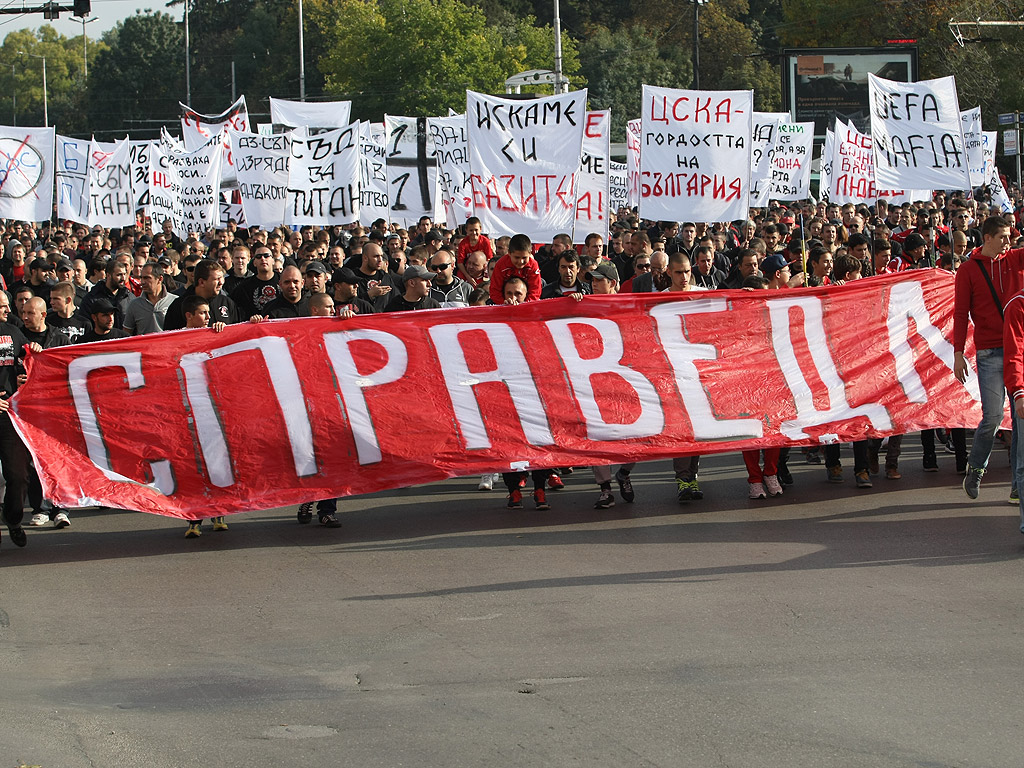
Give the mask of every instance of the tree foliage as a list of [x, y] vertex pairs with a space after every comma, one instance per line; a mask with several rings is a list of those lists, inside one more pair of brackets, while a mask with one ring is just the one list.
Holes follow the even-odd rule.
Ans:
[[[483, 12], [458, 0], [341, 0], [334, 2], [315, 0], [309, 4], [308, 16], [324, 38], [325, 53], [319, 62], [327, 95], [353, 100], [353, 116], [378, 120], [386, 113], [419, 116], [446, 114], [448, 109], [465, 110], [465, 89], [501, 94], [506, 78], [523, 70], [553, 67], [554, 45], [552, 32], [535, 26], [532, 17], [516, 20], [506, 17], [501, 24], [490, 24]], [[571, 76], [579, 66], [573, 40], [563, 37], [563, 71]]]
[[179, 113], [178, 102], [184, 95], [184, 43], [182, 30], [167, 13], [148, 13], [129, 16], [103, 36], [107, 47], [97, 58], [89, 73], [88, 94], [88, 111], [91, 128], [97, 132], [120, 132], [152, 127], [151, 120], [173, 121]]

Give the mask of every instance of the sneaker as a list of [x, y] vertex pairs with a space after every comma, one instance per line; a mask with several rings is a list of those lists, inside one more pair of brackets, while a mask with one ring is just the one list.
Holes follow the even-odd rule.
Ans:
[[871, 475], [878, 475], [880, 471], [879, 456], [878, 451], [869, 448], [868, 453], [868, 470]]
[[749, 490], [748, 499], [766, 499], [766, 494], [765, 489], [763, 484], [759, 482], [749, 483]]
[[48, 515], [44, 513], [35, 513], [30, 520], [29, 525], [35, 527], [45, 526], [51, 521]]
[[602, 491], [598, 500], [593, 507], [596, 509], [609, 509], [615, 505], [614, 497], [610, 490], [608, 491]]
[[692, 500], [694, 499], [693, 490], [689, 481], [677, 479], [677, 486], [678, 488], [677, 501], [681, 503]]
[[224, 516], [217, 516], [212, 519], [213, 531], [224, 531], [228, 530], [228, 525], [224, 520]]
[[535, 503], [535, 506], [538, 511], [546, 511], [551, 509], [550, 504], [547, 503], [544, 489], [536, 489], [533, 493], [533, 499]]
[[65, 512], [61, 511], [55, 517], [53, 523], [55, 528], [60, 529], [65, 528], [71, 525], [69, 517]]
[[488, 491], [492, 490], [493, 486], [493, 474], [486, 474], [482, 476], [478, 485], [478, 490], [483, 491]]
[[702, 500], [704, 497], [703, 491], [700, 488], [698, 482], [696, 478], [689, 482], [691, 487], [692, 493], [692, 498], [695, 500]]
[[923, 468], [925, 472], [938, 472], [937, 457], [933, 454], [925, 454], [923, 458]]
[[831, 467], [826, 467], [828, 482], [838, 484], [844, 482], [843, 478], [842, 467], [838, 465]]
[[525, 473], [521, 473], [519, 478], [518, 487], [521, 488], [525, 488], [527, 483], [527, 477]]
[[783, 495], [784, 491], [777, 475], [771, 475], [763, 477], [763, 483], [767, 491], [768, 495], [773, 497]]
[[968, 465], [966, 474], [963, 483], [963, 488], [967, 495], [972, 499], [978, 499], [981, 480], [986, 470], [973, 467]]
[[342, 528], [342, 523], [337, 518], [335, 514], [321, 514], [318, 518], [321, 526], [328, 528]]
[[866, 471], [857, 472], [855, 476], [856, 484], [856, 488], [869, 488], [873, 487], [870, 478], [869, 473]]
[[785, 487], [794, 485], [794, 480], [792, 475], [786, 466], [778, 466], [777, 476], [781, 485]]
[[509, 494], [507, 506], [508, 509], [523, 509], [522, 494], [517, 488]]
[[806, 464], [815, 464], [820, 465], [822, 461], [819, 449], [815, 448], [813, 449], [804, 449], [805, 457]]
[[564, 467], [559, 470], [560, 474], [566, 476], [573, 474], [575, 468], [571, 467]]
[[947, 453], [951, 454], [955, 454], [955, 448], [953, 444], [951, 436], [946, 438], [945, 445], [945, 449]]
[[900, 480], [902, 476], [897, 467], [886, 467], [886, 478], [889, 480]]
[[620, 494], [623, 500], [629, 503], [634, 502], [635, 495], [629, 474], [620, 469], [615, 473], [615, 479], [618, 485]]
[[185, 538], [197, 538], [201, 536], [201, 523], [197, 521], [189, 524], [185, 534]]
[[18, 527], [9, 529], [9, 535], [12, 542], [19, 547], [25, 547], [27, 543], [27, 536], [23, 527], [19, 526]]
[[1012, 488], [1009, 495], [1009, 504], [1014, 505], [1019, 505], [1019, 492], [1017, 488]]
[[562, 490], [564, 487], [564, 483], [558, 474], [553, 473], [547, 477], [547, 484], [550, 489], [555, 490]]
[[307, 524], [311, 522], [313, 515], [314, 502], [303, 502], [298, 506], [297, 517], [298, 523], [303, 524]]

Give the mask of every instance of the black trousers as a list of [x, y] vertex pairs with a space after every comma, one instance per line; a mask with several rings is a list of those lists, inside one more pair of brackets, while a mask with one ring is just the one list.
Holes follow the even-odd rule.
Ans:
[[9, 529], [21, 526], [24, 514], [24, 505], [28, 484], [28, 470], [30, 458], [28, 450], [15, 430], [8, 414], [3, 412], [0, 416], [0, 465], [6, 486], [3, 502], [4, 518]]

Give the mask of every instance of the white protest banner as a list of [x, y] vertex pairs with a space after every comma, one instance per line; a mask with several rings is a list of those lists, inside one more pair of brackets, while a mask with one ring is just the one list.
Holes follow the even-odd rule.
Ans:
[[51, 128], [21, 128], [0, 126], [0, 217], [24, 221], [46, 221], [52, 217], [54, 180], [55, 130]]
[[989, 191], [992, 205], [999, 208], [1001, 213], [1011, 213], [1014, 209], [1013, 203], [1009, 198], [998, 172], [995, 162], [995, 156], [998, 131], [982, 131], [982, 147], [986, 177], [986, 181], [984, 185]]
[[981, 106], [961, 112], [961, 122], [965, 148], [967, 155], [970, 182], [972, 189], [985, 184], [987, 178], [985, 170], [985, 161], [982, 145], [983, 135], [981, 112]]
[[879, 198], [887, 200], [890, 204], [930, 199], [931, 191], [880, 188], [876, 183], [873, 156], [872, 137], [859, 132], [852, 124], [837, 121], [835, 131], [832, 171], [829, 202], [840, 204], [865, 202], [872, 205]]
[[507, 99], [467, 90], [467, 110], [473, 207], [475, 215], [480, 218], [484, 231], [497, 236], [523, 233], [536, 242], [549, 242], [556, 234], [572, 232], [575, 219], [575, 201], [586, 111], [587, 90], [583, 90], [526, 101]]
[[155, 231], [166, 220], [171, 220], [173, 232], [183, 239], [192, 233], [201, 233], [215, 226], [219, 220], [220, 178], [223, 156], [220, 134], [210, 138], [209, 143], [193, 152], [181, 152], [164, 143], [154, 144], [150, 153], [150, 213]]
[[388, 201], [388, 186], [385, 153], [385, 131], [382, 123], [371, 123], [363, 121], [360, 125], [360, 133], [359, 137], [360, 147], [359, 165], [360, 173], [360, 195], [359, 222], [364, 226], [371, 226], [373, 222], [382, 219], [390, 222], [390, 209]]
[[777, 127], [776, 140], [771, 159], [770, 197], [777, 200], [788, 201], [800, 200], [808, 197], [810, 193], [811, 162], [813, 147], [814, 122], [796, 123], [781, 121]]
[[285, 214], [288, 198], [287, 191], [289, 180], [289, 161], [292, 137], [290, 133], [267, 136], [231, 131], [231, 138], [238, 184], [239, 201], [246, 220], [249, 224], [269, 228], [282, 224], [285, 220]]
[[88, 224], [89, 193], [88, 188], [88, 173], [90, 141], [86, 139], [77, 139], [56, 134], [56, 184], [57, 214], [58, 218], [84, 224]]
[[789, 119], [788, 113], [774, 113], [754, 112], [752, 118], [750, 201], [751, 207], [766, 207], [769, 201], [770, 190], [771, 162], [774, 155], [778, 132], [778, 126]]
[[132, 186], [135, 197], [135, 210], [144, 210], [148, 207], [149, 197], [149, 158], [153, 142], [146, 140], [131, 140], [130, 145], [130, 161], [132, 172]]
[[628, 205], [628, 168], [627, 163], [609, 162], [609, 214], [611, 222], [615, 220], [619, 208]]
[[832, 128], [828, 128], [826, 131], [822, 152], [819, 159], [819, 198], [823, 201], [830, 201], [830, 196], [831, 180], [834, 157], [834, 149], [835, 133]]
[[875, 178], [878, 185], [894, 188], [940, 189], [967, 190], [971, 187], [955, 80], [952, 76], [913, 83], [890, 81], [868, 73], [871, 129], [874, 151]]
[[608, 170], [610, 159], [610, 127], [611, 115], [609, 110], [587, 111], [584, 128], [582, 152], [576, 202], [576, 216], [573, 242], [582, 243], [590, 233], [597, 233], [607, 240], [609, 231], [610, 180]]
[[219, 203], [219, 225], [223, 228], [228, 226], [233, 220], [239, 227], [248, 227], [249, 224], [246, 219], [239, 190], [235, 189], [221, 191]]
[[465, 223], [472, 214], [470, 190], [467, 130], [465, 115], [453, 115], [446, 117], [427, 117], [428, 132], [431, 139], [436, 157], [440, 192], [447, 226], [453, 229]]
[[429, 139], [426, 118], [385, 115], [385, 125], [387, 134], [386, 156], [391, 222], [407, 229], [414, 228], [422, 216], [436, 218], [437, 176], [436, 154]]
[[131, 226], [136, 223], [135, 210], [135, 198], [132, 187], [131, 148], [127, 137], [121, 141], [111, 143], [91, 141], [89, 153], [88, 188], [89, 200], [88, 223], [90, 227], [98, 225], [106, 228]]
[[231, 152], [230, 138], [227, 129], [239, 132], [250, 132], [251, 130], [244, 94], [238, 98], [228, 109], [217, 115], [203, 115], [180, 103], [181, 112], [182, 138], [186, 151], [191, 152], [203, 147], [213, 136], [220, 135], [224, 154], [221, 177], [221, 183], [225, 186], [234, 186], [237, 180]]
[[316, 225], [327, 226], [347, 224], [358, 221], [360, 192], [359, 175], [359, 125], [345, 127], [310, 136], [301, 137], [296, 133], [292, 135], [285, 225]]
[[640, 166], [642, 123], [641, 119], [635, 119], [627, 122], [626, 132], [627, 166], [628, 206], [633, 209], [639, 204], [640, 188]]
[[345, 127], [350, 124], [351, 101], [311, 102], [285, 100], [270, 97], [270, 105], [271, 123], [276, 132], [280, 133], [293, 128], [304, 127], [319, 129], [331, 129]]
[[642, 148], [640, 160], [641, 185], [639, 215], [654, 220], [719, 222], [744, 219], [748, 216], [751, 164], [750, 138], [752, 133], [753, 91], [698, 91], [666, 88], [644, 85], [642, 100]]

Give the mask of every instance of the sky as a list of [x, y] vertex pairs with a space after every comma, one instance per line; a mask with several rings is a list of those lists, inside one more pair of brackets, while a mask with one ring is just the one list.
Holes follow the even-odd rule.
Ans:
[[[153, 10], [169, 13], [176, 19], [180, 19], [182, 15], [182, 5], [167, 9], [165, 0], [91, 0], [91, 15], [87, 17], [86, 31], [89, 38], [99, 37], [104, 32], [115, 26], [118, 21], [139, 11]], [[19, 29], [35, 29], [47, 23], [52, 24], [57, 31], [67, 37], [73, 37], [82, 34], [82, 20], [71, 15], [70, 12], [61, 12], [59, 20], [47, 22], [40, 13], [9, 15], [0, 15], [0, 38], [4, 37], [8, 32]], [[11, 10], [23, 7], [33, 7], [42, 5], [45, 0], [0, 0], [0, 9]], [[67, 6], [73, 5], [73, 0], [56, 0], [58, 5]]]

